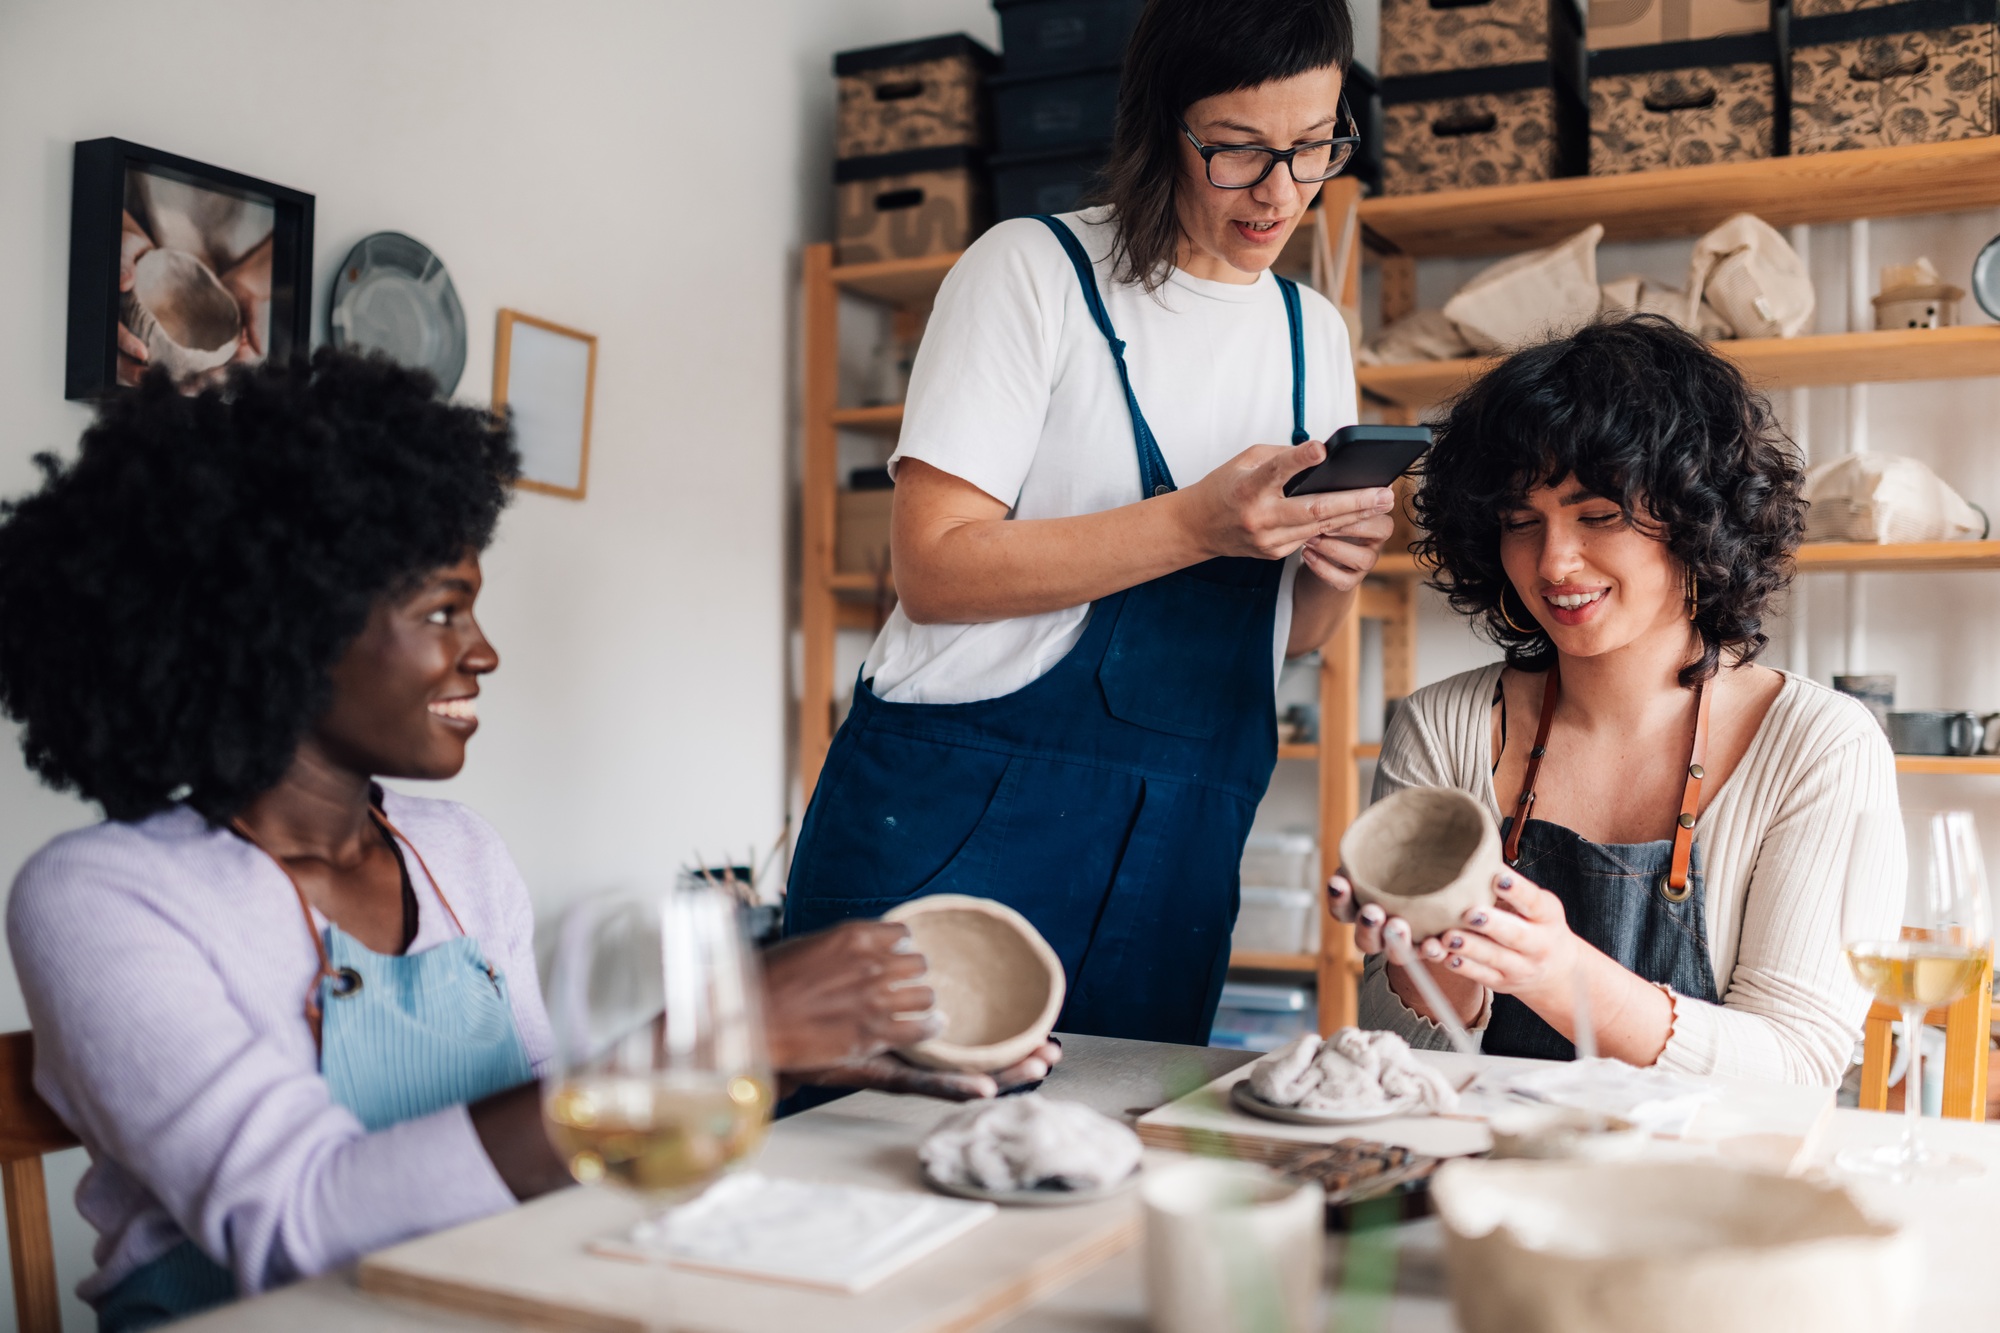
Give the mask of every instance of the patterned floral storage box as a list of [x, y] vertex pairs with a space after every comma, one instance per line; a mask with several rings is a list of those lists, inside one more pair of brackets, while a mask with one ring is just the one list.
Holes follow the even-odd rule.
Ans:
[[914, 258], [962, 250], [986, 227], [990, 214], [986, 171], [976, 152], [962, 147], [945, 147], [835, 163], [835, 262], [844, 265]]
[[842, 53], [834, 59], [838, 90], [836, 157], [846, 159], [949, 146], [984, 146], [987, 133], [983, 80], [999, 63], [994, 53], [967, 36], [953, 35]]
[[1380, 61], [1385, 79], [1466, 69], [1522, 64], [1549, 59], [1551, 12], [1555, 4], [1569, 4], [1572, 0], [1380, 0]]
[[1727, 38], [1592, 52], [1590, 68], [1590, 174], [1603, 175], [1768, 158], [1777, 151], [1777, 92], [1779, 84], [1776, 43], [1768, 32]]
[[1550, 82], [1546, 65], [1534, 65], [1383, 81], [1382, 182], [1386, 196], [1537, 181], [1579, 173], [1585, 164], [1586, 145], [1582, 99]]
[[1930, 0], [1915, 4], [1878, 5], [1800, 17], [1792, 23], [1791, 92], [1791, 151], [1796, 154], [1964, 139], [1994, 134], [1996, 126], [1996, 92], [2000, 92], [2000, 69], [1993, 1]]

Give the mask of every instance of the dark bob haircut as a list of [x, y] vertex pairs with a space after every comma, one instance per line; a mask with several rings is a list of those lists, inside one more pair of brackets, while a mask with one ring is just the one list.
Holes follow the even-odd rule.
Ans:
[[1180, 121], [1188, 107], [1202, 99], [1330, 67], [1346, 70], [1353, 55], [1353, 24], [1346, 0], [1149, 0], [1131, 38], [1123, 68], [1112, 151], [1096, 201], [1114, 206], [1117, 237], [1114, 274], [1118, 281], [1143, 283], [1149, 291], [1163, 281], [1182, 237], [1175, 201], [1183, 142]]
[[[1506, 621], [1509, 583], [1500, 560], [1501, 520], [1533, 490], [1569, 478], [1619, 506], [1639, 530], [1658, 536], [1692, 579], [1703, 655], [1679, 676], [1684, 687], [1713, 677], [1725, 652], [1736, 663], [1753, 661], [1769, 640], [1760, 628], [1773, 596], [1789, 583], [1804, 524], [1803, 473], [1793, 447], [1762, 396], [1750, 389], [1737, 369], [1696, 337], [1659, 316], [1642, 315], [1594, 323], [1568, 336], [1515, 352], [1466, 390], [1452, 405], [1426, 461], [1414, 504], [1424, 534], [1414, 547], [1455, 609], [1475, 618], [1515, 668], [1537, 672], [1554, 664], [1554, 646], [1530, 615], [1524, 633]], [[1517, 595], [1509, 599], [1518, 622], [1525, 611]]]
[[40, 454], [41, 488], [0, 506], [0, 709], [22, 724], [25, 759], [48, 783], [98, 802], [111, 819], [137, 820], [182, 799], [219, 824], [282, 778], [307, 730], [330, 704], [330, 671], [376, 604], [488, 544], [519, 464], [506, 424], [486, 411], [440, 402], [433, 379], [382, 360], [323, 350], [310, 362], [235, 372], [224, 387], [183, 398], [159, 371], [102, 406], [73, 463]]

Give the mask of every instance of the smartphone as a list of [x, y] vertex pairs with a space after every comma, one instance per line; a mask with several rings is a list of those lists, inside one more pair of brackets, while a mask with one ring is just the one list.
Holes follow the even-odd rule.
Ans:
[[1432, 444], [1432, 432], [1429, 426], [1406, 426], [1355, 424], [1341, 428], [1327, 443], [1327, 457], [1317, 465], [1293, 476], [1284, 487], [1285, 496], [1385, 487], [1409, 470]]

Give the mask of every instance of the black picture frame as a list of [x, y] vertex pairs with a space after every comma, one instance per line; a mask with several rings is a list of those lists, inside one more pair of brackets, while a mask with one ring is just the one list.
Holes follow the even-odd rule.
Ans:
[[267, 360], [281, 361], [306, 354], [310, 348], [314, 195], [117, 138], [109, 137], [77, 142], [74, 147], [65, 399], [90, 402], [117, 390], [120, 250], [129, 172], [134, 170], [207, 191], [269, 205], [273, 212]]

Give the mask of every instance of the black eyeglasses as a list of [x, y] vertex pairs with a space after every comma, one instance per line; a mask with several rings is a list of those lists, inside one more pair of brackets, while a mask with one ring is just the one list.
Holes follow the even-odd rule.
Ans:
[[1203, 159], [1209, 183], [1218, 188], [1233, 190], [1249, 189], [1261, 183], [1281, 161], [1285, 163], [1296, 184], [1316, 184], [1333, 178], [1346, 167], [1360, 141], [1358, 129], [1342, 97], [1339, 109], [1348, 134], [1306, 143], [1284, 150], [1252, 145], [1210, 145], [1202, 143], [1183, 121], [1178, 122], [1185, 136]]

